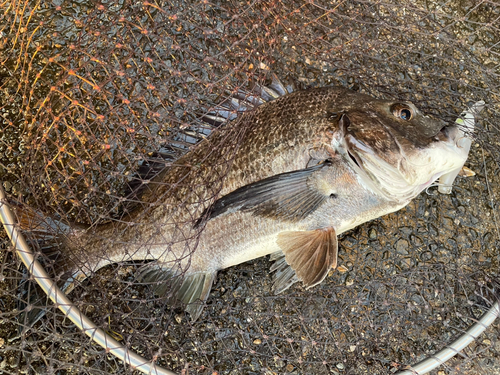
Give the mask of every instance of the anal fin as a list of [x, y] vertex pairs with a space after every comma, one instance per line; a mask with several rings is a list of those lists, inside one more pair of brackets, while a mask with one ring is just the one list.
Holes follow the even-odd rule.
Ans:
[[295, 272], [288, 264], [285, 259], [285, 256], [282, 251], [279, 251], [270, 255], [270, 260], [274, 262], [269, 271], [274, 272], [272, 289], [275, 294], [279, 294], [286, 290], [295, 283], [299, 281], [299, 280]]
[[[331, 268], [336, 268], [337, 264], [337, 258], [338, 246], [336, 234], [334, 228], [326, 228], [307, 231], [293, 231], [281, 232], [278, 236], [277, 242], [283, 252], [286, 262], [295, 272], [297, 278], [303, 282], [306, 288], [312, 287], [320, 283], [326, 276]], [[282, 277], [288, 276], [285, 272]]]
[[154, 264], [148, 265], [139, 273], [139, 279], [143, 282], [151, 283], [154, 291], [157, 295], [168, 298], [169, 302], [179, 301], [186, 305], [185, 310], [190, 314], [192, 321], [197, 320], [200, 316], [216, 276], [216, 271], [196, 272], [184, 275], [179, 275], [171, 269], [162, 267], [161, 265]]

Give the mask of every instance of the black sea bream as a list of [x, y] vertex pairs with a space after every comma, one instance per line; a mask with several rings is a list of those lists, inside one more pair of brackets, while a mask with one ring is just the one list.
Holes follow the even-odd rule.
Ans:
[[[135, 210], [116, 221], [80, 229], [50, 220], [45, 222], [46, 228], [58, 227], [63, 233], [58, 236], [58, 254], [56, 266], [68, 289], [74, 279], [82, 279], [110, 263], [134, 260], [154, 259], [139, 271], [138, 280], [152, 283], [159, 295], [182, 301], [193, 319], [198, 319], [218, 271], [272, 253], [275, 292], [281, 292], [298, 280], [308, 289], [320, 283], [337, 263], [337, 235], [365, 222], [400, 209], [441, 176], [462, 167], [468, 154], [458, 143], [464, 136], [456, 124], [449, 125], [423, 115], [412, 103], [377, 99], [342, 88], [328, 87], [290, 93], [243, 113], [219, 129], [165, 169], [150, 182]], [[40, 221], [39, 214], [33, 214], [31, 220]]]

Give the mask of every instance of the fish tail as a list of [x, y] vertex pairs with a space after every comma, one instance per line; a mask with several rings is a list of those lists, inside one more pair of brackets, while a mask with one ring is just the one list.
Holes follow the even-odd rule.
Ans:
[[[35, 259], [39, 261], [50, 276], [62, 290], [68, 293], [74, 288], [76, 280], [80, 280], [84, 278], [78, 271], [76, 264], [70, 261], [70, 257], [64, 252], [66, 239], [84, 230], [75, 228], [56, 219], [49, 217], [38, 211], [26, 206], [13, 205], [13, 210], [20, 228], [34, 253]], [[18, 308], [20, 312], [19, 319], [19, 335], [31, 327], [45, 315], [49, 299], [45, 293], [32, 278], [28, 269], [23, 266], [22, 271], [23, 277], [18, 286]]]
[[48, 216], [39, 211], [26, 206], [21, 207], [14, 205], [13, 208], [19, 227], [30, 245], [35, 256], [45, 267], [50, 276], [60, 278], [61, 274], [71, 273], [77, 266], [75, 262], [71, 262], [71, 255], [66, 248], [68, 243], [72, 240], [77, 238], [84, 233], [87, 228], [83, 225], [78, 226], [67, 224], [57, 219]]
[[168, 268], [159, 263], [153, 263], [145, 266], [139, 272], [138, 278], [141, 282], [149, 284], [152, 286], [154, 292], [161, 297], [166, 298], [169, 304], [174, 304], [179, 301], [185, 306], [185, 311], [189, 313], [192, 321], [197, 321], [202, 312], [216, 276], [216, 271], [209, 271], [189, 272], [189, 269], [185, 274], [180, 273], [172, 268]]
[[14, 205], [13, 207], [17, 222], [20, 228], [24, 233], [37, 240], [53, 240], [58, 237], [62, 233], [68, 233], [72, 227], [60, 221], [51, 218], [38, 211], [26, 206], [22, 206]]

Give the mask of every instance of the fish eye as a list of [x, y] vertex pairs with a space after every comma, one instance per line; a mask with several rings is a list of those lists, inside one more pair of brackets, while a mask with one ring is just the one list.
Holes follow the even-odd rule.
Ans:
[[411, 108], [409, 106], [402, 104], [394, 104], [391, 109], [392, 112], [394, 116], [400, 119], [407, 121], [411, 120], [413, 116], [413, 112]]
[[411, 111], [407, 109], [402, 109], [400, 112], [399, 117], [403, 119], [403, 120], [407, 120], [411, 119]]

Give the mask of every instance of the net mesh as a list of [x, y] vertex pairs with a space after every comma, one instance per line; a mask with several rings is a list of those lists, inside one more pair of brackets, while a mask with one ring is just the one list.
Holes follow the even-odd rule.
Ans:
[[[340, 238], [339, 268], [317, 287], [306, 291], [299, 283], [279, 296], [272, 293], [268, 259], [262, 258], [220, 272], [201, 316], [195, 323], [181, 309], [169, 306], [147, 286], [136, 282], [137, 264], [109, 265], [74, 289], [69, 296], [84, 313], [124, 345], [172, 370], [184, 374], [388, 374], [405, 367], [444, 347], [470, 327], [495, 301], [499, 262], [498, 198], [500, 151], [499, 135], [500, 111], [500, 5], [494, 1], [205, 1], [131, 2], [63, 1], [44, 2], [16, 0], [0, 2], [0, 179], [12, 202], [76, 223], [93, 225], [115, 220], [138, 204], [131, 191], [143, 183], [136, 178], [138, 171], [174, 161], [218, 126], [203, 121], [204, 115], [240, 91], [270, 82], [273, 72], [284, 82], [303, 88], [339, 85], [377, 97], [411, 100], [424, 112], [451, 122], [473, 101], [486, 101], [467, 164], [477, 175], [458, 179], [452, 195], [442, 195], [430, 188], [402, 210], [349, 231]], [[93, 343], [51, 305], [46, 308], [47, 314], [31, 328], [21, 319], [35, 290], [5, 236], [0, 251], [2, 278], [0, 282], [0, 373], [83, 374], [136, 373]], [[463, 352], [436, 370], [436, 374], [500, 374], [500, 339], [496, 323]], [[215, 144], [211, 164], [223, 176], [233, 151], [219, 152]], [[228, 134], [234, 147], [238, 147], [239, 134]]]

